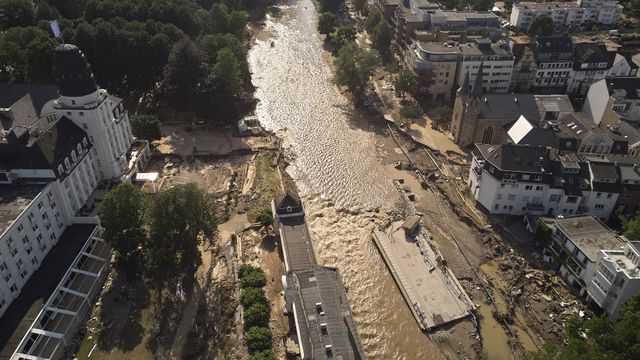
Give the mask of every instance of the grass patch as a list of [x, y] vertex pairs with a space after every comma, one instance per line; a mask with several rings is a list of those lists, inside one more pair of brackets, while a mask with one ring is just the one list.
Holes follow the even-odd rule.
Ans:
[[280, 187], [280, 180], [276, 168], [272, 164], [273, 157], [269, 155], [259, 155], [256, 159], [256, 173], [254, 183], [254, 190], [258, 195], [247, 212], [247, 216], [250, 222], [259, 222], [258, 218], [261, 212], [264, 208], [269, 208], [271, 200], [274, 198]]
[[[119, 286], [113, 286], [103, 297], [103, 303], [99, 311], [94, 311], [86, 327], [86, 331], [76, 353], [76, 359], [97, 359], [122, 360], [128, 359], [153, 360], [155, 356], [149, 346], [149, 340], [157, 331], [158, 327], [157, 304], [153, 301], [157, 298], [156, 291], [150, 288], [142, 281], [136, 281], [132, 283], [121, 283], [118, 278]], [[125, 294], [120, 291], [123, 285], [134, 290], [130, 293]]]

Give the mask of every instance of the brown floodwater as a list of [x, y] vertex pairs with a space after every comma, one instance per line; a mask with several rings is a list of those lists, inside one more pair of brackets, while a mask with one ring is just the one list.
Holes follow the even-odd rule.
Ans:
[[325, 59], [321, 40], [316, 30], [317, 13], [312, 0], [294, 0], [280, 7], [282, 14], [276, 18], [267, 17], [263, 33], [258, 36], [249, 54], [253, 83], [257, 89], [255, 95], [259, 100], [256, 112], [264, 127], [281, 135], [290, 165], [288, 171], [296, 183], [303, 197], [310, 229], [319, 261], [325, 265], [337, 267], [343, 277], [361, 341], [369, 359], [442, 359], [437, 348], [420, 329], [412, 316], [378, 252], [369, 237], [372, 227], [383, 223], [386, 219], [385, 211], [392, 209], [399, 196], [385, 172], [374, 129], [360, 125], [351, 105], [332, 81], [332, 72]]

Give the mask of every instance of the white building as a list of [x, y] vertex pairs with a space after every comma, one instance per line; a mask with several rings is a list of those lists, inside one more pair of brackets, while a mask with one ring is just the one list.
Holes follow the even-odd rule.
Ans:
[[77, 47], [68, 44], [57, 47], [54, 54], [54, 66], [59, 96], [50, 87], [8, 84], [2, 86], [3, 94], [0, 98], [0, 118], [3, 132], [0, 141], [0, 275], [0, 317], [5, 312], [11, 302], [16, 299], [34, 271], [38, 269], [43, 259], [58, 241], [66, 228], [75, 223], [98, 223], [97, 218], [82, 217], [83, 207], [101, 180], [130, 179], [145, 163], [149, 154], [148, 142], [133, 141], [127, 115], [120, 100], [97, 87], [83, 54]]
[[628, 76], [636, 77], [638, 69], [638, 65], [633, 61], [631, 54], [618, 52], [615, 56], [612, 67], [610, 68], [607, 77], [630, 77]]
[[469, 83], [474, 83], [479, 71], [482, 71], [482, 85], [484, 93], [507, 93], [509, 89], [511, 80], [514, 62], [514, 58], [507, 44], [505, 43], [493, 43], [487, 39], [479, 39], [474, 42], [466, 44], [459, 45], [460, 57], [456, 77], [457, 83], [461, 84], [465, 79], [468, 73], [469, 79]]
[[592, 116], [595, 122], [616, 125], [619, 119], [634, 122], [640, 122], [640, 78], [636, 77], [617, 77], [602, 79], [594, 83], [589, 87], [583, 108], [584, 112]]
[[605, 0], [593, 1], [583, 1], [579, 0], [575, 2], [547, 2], [543, 3], [529, 2], [517, 2], [513, 4], [512, 12], [510, 18], [510, 24], [521, 30], [528, 30], [534, 18], [541, 15], [547, 15], [552, 19], [556, 28], [580, 28], [585, 24], [592, 22], [607, 25], [614, 25], [618, 23], [623, 7], [616, 1]]
[[622, 306], [631, 297], [640, 293], [640, 243], [636, 242], [627, 242], [622, 250], [618, 249], [600, 249], [596, 262], [595, 272], [587, 285], [588, 298], [594, 302], [605, 312], [613, 317], [617, 317]]
[[[535, 215], [572, 215], [582, 213], [590, 213], [605, 221], [609, 219], [615, 208], [622, 189], [616, 164], [596, 158], [588, 158], [582, 162], [573, 152], [562, 152], [542, 146], [518, 145], [509, 143], [501, 145], [476, 144], [472, 153], [472, 162], [469, 173], [468, 184], [472, 196], [481, 207], [491, 214], [520, 215], [530, 214]], [[511, 134], [517, 138], [518, 134]]]
[[587, 297], [587, 288], [591, 282], [600, 260], [600, 250], [605, 249], [622, 250], [624, 244], [623, 240], [596, 218], [588, 213], [584, 215], [550, 219], [543, 221], [552, 231], [552, 241], [544, 251], [554, 258], [560, 275], [572, 290], [583, 297]]

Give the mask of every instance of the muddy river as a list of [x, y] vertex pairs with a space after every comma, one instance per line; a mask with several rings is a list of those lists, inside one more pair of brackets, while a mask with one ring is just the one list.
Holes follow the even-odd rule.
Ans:
[[392, 208], [398, 197], [381, 158], [383, 153], [373, 130], [354, 117], [353, 107], [332, 82], [332, 72], [325, 58], [321, 39], [316, 31], [316, 10], [311, 0], [294, 0], [281, 7], [282, 14], [276, 17], [268, 17], [264, 29], [248, 55], [259, 102], [257, 113], [263, 126], [282, 135], [291, 165], [288, 170], [297, 183], [305, 204], [310, 228], [318, 258], [325, 265], [338, 267], [346, 286], [361, 340], [369, 359], [437, 359], [441, 357], [436, 347], [419, 329], [368, 235], [373, 226], [382, 222], [384, 211]]

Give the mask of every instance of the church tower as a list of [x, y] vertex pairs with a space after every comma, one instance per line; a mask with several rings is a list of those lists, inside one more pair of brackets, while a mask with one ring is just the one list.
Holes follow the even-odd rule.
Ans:
[[468, 71], [465, 77], [463, 84], [458, 90], [456, 96], [451, 126], [451, 132], [456, 143], [463, 147], [473, 144], [474, 135], [476, 130], [482, 99], [484, 94], [483, 85], [483, 76], [482, 74], [483, 66], [481, 62], [473, 86], [470, 85], [470, 75]]
[[95, 159], [95, 169], [100, 180], [119, 179], [128, 168], [127, 153], [133, 141], [128, 114], [121, 99], [109, 94], [105, 89], [100, 89], [95, 82], [91, 69], [82, 52], [76, 45], [64, 44], [55, 48], [53, 61], [55, 78], [59, 88], [59, 97], [55, 102], [53, 106], [59, 117], [67, 117], [87, 132], [89, 138], [93, 145], [92, 151]]

